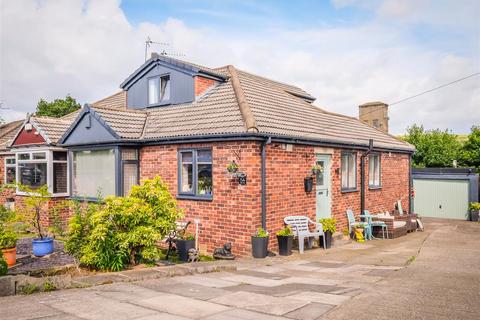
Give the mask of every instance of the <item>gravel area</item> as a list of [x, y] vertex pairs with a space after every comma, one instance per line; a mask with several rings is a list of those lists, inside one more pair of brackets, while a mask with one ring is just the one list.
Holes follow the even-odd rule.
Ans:
[[48, 256], [38, 257], [33, 256], [32, 251], [32, 238], [24, 238], [17, 241], [17, 264], [8, 271], [9, 274], [29, 274], [33, 275], [48, 271], [53, 269], [57, 269], [69, 265], [74, 264], [74, 258], [70, 255], [64, 252], [64, 246], [63, 242], [57, 241], [54, 242], [54, 252]]

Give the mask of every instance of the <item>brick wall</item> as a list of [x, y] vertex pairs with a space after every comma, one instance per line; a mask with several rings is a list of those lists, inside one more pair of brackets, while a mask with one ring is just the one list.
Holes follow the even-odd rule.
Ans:
[[207, 78], [199, 76], [195, 76], [194, 79], [194, 85], [195, 97], [197, 97], [202, 94], [208, 89], [217, 83], [217, 81]]
[[[177, 196], [177, 153], [179, 148], [198, 147], [211, 147], [213, 163], [213, 200], [207, 201], [178, 199], [178, 203], [185, 211], [186, 219], [191, 221], [195, 218], [199, 218], [201, 222], [200, 227], [200, 244], [203, 251], [212, 252], [214, 248], [220, 247], [227, 242], [232, 242], [233, 252], [240, 255], [250, 255], [250, 237], [260, 225], [261, 204], [260, 197], [260, 144], [251, 142], [225, 142], [225, 143], [146, 147], [141, 150], [140, 157], [140, 179], [152, 178], [159, 174], [168, 185], [171, 193]], [[247, 173], [247, 184], [243, 186], [230, 177], [226, 170], [227, 165], [234, 160], [240, 165], [240, 171]], [[190, 232], [195, 231], [192, 225]]]

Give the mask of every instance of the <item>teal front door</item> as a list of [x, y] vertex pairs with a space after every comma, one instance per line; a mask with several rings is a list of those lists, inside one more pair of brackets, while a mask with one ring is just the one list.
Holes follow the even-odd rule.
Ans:
[[331, 155], [316, 154], [316, 164], [320, 166], [322, 170], [316, 174], [316, 214], [317, 220], [320, 218], [331, 218], [331, 177], [330, 173], [331, 165]]

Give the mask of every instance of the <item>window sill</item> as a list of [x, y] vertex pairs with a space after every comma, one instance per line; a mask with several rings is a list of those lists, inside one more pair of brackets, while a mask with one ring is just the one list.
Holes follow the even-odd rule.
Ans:
[[186, 195], [179, 194], [176, 198], [180, 200], [187, 200], [204, 201], [211, 201], [213, 200], [213, 196], [202, 196], [190, 195]]
[[161, 102], [153, 104], [150, 104], [149, 103], [148, 108], [153, 108], [157, 107], [166, 106], [171, 104], [171, 101], [164, 101], [162, 102]]
[[341, 189], [341, 193], [350, 193], [356, 192], [360, 191], [356, 188], [354, 189]]
[[378, 190], [382, 189], [382, 186], [369, 186], [369, 188], [368, 186], [369, 190]]

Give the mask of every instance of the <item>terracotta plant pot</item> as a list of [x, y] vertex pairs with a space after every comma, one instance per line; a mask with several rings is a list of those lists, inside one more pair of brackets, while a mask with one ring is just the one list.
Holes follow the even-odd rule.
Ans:
[[16, 262], [16, 247], [12, 248], [6, 249], [2, 249], [3, 256], [9, 267], [13, 266]]

